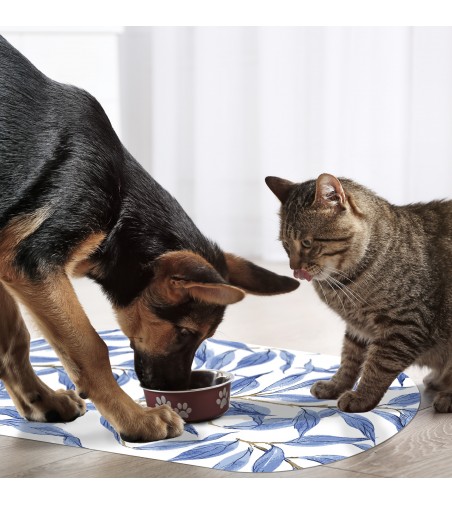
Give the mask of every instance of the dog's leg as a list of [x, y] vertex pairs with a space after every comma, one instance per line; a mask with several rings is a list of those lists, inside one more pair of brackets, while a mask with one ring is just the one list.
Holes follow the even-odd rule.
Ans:
[[78, 300], [71, 283], [65, 273], [59, 273], [38, 282], [27, 281], [22, 278], [10, 287], [33, 315], [45, 334], [47, 339], [56, 351], [82, 398], [90, 398], [98, 410], [113, 426], [125, 441], [143, 442], [164, 439], [180, 435], [183, 430], [183, 421], [170, 407], [144, 408], [135, 403], [116, 383], [110, 365], [107, 347], [91, 325]]
[[0, 376], [17, 409], [22, 416], [31, 421], [50, 422], [68, 422], [84, 414], [86, 409], [83, 400], [73, 391], [60, 390], [54, 391], [41, 381], [32, 369], [29, 359], [30, 337], [18, 307], [15, 301], [0, 281]]

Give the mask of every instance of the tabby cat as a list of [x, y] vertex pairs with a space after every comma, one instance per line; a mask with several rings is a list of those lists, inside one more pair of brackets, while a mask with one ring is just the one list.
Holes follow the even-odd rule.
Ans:
[[425, 379], [426, 385], [437, 392], [434, 398], [434, 406], [437, 412], [452, 412], [452, 199], [400, 206], [393, 205], [370, 190], [351, 180], [322, 173], [317, 179], [298, 184], [276, 177], [266, 177], [266, 183], [281, 202], [280, 221], [280, 240], [290, 259], [290, 266], [296, 278], [313, 281], [318, 295], [347, 322], [340, 367], [330, 381], [317, 381], [310, 391], [318, 399], [338, 399], [338, 409], [347, 412], [364, 412], [375, 408], [395, 378], [410, 365], [428, 366], [431, 372]]

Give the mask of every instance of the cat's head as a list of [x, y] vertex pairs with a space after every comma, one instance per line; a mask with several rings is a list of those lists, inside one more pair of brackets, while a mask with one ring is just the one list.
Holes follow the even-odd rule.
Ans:
[[346, 179], [339, 179], [329, 174], [321, 174], [317, 179], [301, 183], [296, 183], [276, 177], [266, 177], [265, 182], [281, 202], [280, 221], [280, 240], [290, 259], [290, 266], [296, 278], [310, 280], [323, 280], [339, 272], [346, 275], [354, 270], [364, 255], [369, 241], [369, 229], [366, 217], [359, 205], [356, 196], [359, 186]]

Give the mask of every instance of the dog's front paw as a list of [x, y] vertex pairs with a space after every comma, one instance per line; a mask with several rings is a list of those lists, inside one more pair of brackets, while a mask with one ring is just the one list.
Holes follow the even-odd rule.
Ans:
[[86, 410], [85, 402], [72, 390], [60, 390], [54, 391], [42, 391], [33, 396], [30, 402], [30, 406], [27, 410], [25, 416], [29, 421], [48, 422], [56, 423], [59, 422], [70, 422], [85, 414]]
[[319, 399], [337, 399], [343, 391], [338, 388], [336, 383], [331, 380], [327, 381], [318, 381], [312, 386], [310, 391], [313, 396]]
[[340, 396], [338, 402], [338, 408], [342, 411], [351, 413], [366, 412], [371, 410], [377, 406], [378, 402], [373, 401], [369, 401], [369, 399], [361, 395], [355, 391], [347, 391]]
[[160, 440], [177, 437], [183, 433], [184, 429], [184, 422], [181, 417], [177, 414], [167, 405], [163, 405], [155, 408], [144, 408], [140, 416], [133, 419], [133, 424], [129, 426], [124, 426], [120, 431], [121, 438], [126, 442], [131, 442], [140, 443]]

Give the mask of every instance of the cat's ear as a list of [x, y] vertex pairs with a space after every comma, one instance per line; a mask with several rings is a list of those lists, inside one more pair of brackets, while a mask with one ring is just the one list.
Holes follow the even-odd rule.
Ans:
[[334, 207], [336, 206], [345, 207], [346, 199], [345, 193], [339, 180], [335, 177], [329, 174], [323, 173], [317, 178], [316, 185], [316, 191], [314, 203], [313, 205], [317, 205], [327, 207]]
[[269, 176], [264, 179], [267, 185], [280, 201], [283, 205], [285, 203], [291, 191], [296, 185], [296, 184], [288, 180], [273, 176]]

